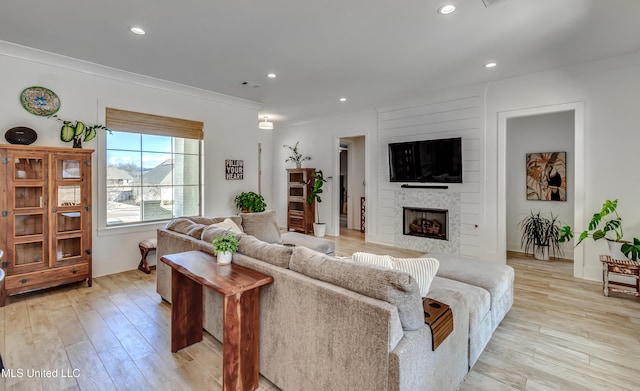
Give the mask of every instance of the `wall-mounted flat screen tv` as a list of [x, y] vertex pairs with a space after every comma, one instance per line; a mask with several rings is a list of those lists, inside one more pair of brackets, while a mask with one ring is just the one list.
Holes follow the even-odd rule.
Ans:
[[396, 143], [389, 143], [389, 158], [390, 182], [449, 183], [462, 183], [462, 157], [461, 138], [454, 138]]

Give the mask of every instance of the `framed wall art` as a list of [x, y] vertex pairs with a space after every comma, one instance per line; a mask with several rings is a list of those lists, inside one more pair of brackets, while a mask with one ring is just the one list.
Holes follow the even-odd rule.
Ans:
[[546, 152], [542, 153], [526, 153], [526, 186], [527, 200], [560, 201], [567, 201], [566, 189], [567, 185], [566, 170], [566, 152]]

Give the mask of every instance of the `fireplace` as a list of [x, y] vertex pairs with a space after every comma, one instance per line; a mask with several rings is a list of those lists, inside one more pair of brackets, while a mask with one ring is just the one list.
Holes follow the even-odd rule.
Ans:
[[448, 210], [444, 209], [433, 209], [419, 208], [403, 207], [403, 234], [413, 236], [443, 240], [448, 240]]

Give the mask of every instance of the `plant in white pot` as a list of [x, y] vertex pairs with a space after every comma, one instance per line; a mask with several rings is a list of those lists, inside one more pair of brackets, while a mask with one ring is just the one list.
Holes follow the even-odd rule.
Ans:
[[226, 265], [230, 264], [232, 259], [233, 253], [235, 253], [238, 249], [239, 242], [237, 238], [230, 230], [221, 234], [213, 239], [212, 243], [214, 247], [214, 254], [217, 258], [217, 263], [221, 265]]
[[312, 173], [313, 179], [310, 179], [306, 182], [303, 181], [302, 183], [309, 184], [313, 180], [313, 185], [311, 189], [307, 198], [307, 203], [312, 204], [317, 201], [316, 210], [316, 221], [314, 224], [314, 235], [318, 237], [324, 237], [326, 232], [326, 223], [320, 223], [319, 205], [322, 201], [321, 196], [320, 196], [323, 192], [322, 187], [331, 177], [324, 178], [322, 170], [317, 170]]
[[[588, 229], [583, 231], [578, 238], [577, 247], [584, 239], [591, 238], [595, 241], [602, 239], [606, 240], [609, 246], [610, 256], [615, 259], [620, 259], [629, 258], [636, 261], [640, 252], [640, 239], [634, 238], [630, 241], [623, 240], [624, 234], [622, 224], [622, 218], [617, 214], [618, 199], [612, 201], [608, 199], [604, 202], [600, 211], [594, 214], [588, 225]], [[571, 240], [574, 234], [570, 226], [563, 226], [560, 231], [561, 235], [557, 241], [564, 242]]]
[[550, 212], [550, 218], [546, 217], [539, 211], [535, 213], [533, 211], [518, 223], [522, 231], [521, 242], [521, 249], [522, 247], [527, 255], [531, 251], [536, 259], [544, 260], [548, 260], [550, 256], [554, 258], [562, 257], [563, 252], [559, 241], [560, 233], [560, 223], [557, 216]]
[[298, 150], [299, 141], [293, 146], [287, 145], [283, 145], [284, 148], [288, 148], [290, 150], [290, 154], [289, 156], [285, 161], [285, 162], [289, 162], [290, 161], [295, 163], [297, 169], [302, 167], [302, 162], [305, 161], [312, 159], [308, 156], [303, 156]]

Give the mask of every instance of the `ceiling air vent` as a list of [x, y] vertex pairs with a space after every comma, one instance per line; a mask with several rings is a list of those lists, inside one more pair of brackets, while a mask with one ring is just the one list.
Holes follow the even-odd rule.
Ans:
[[261, 85], [254, 82], [248, 81], [243, 81], [241, 84], [246, 87], [253, 88], [257, 88], [262, 87]]
[[488, 7], [502, 0], [482, 0], [483, 4], [484, 2], [485, 7]]

